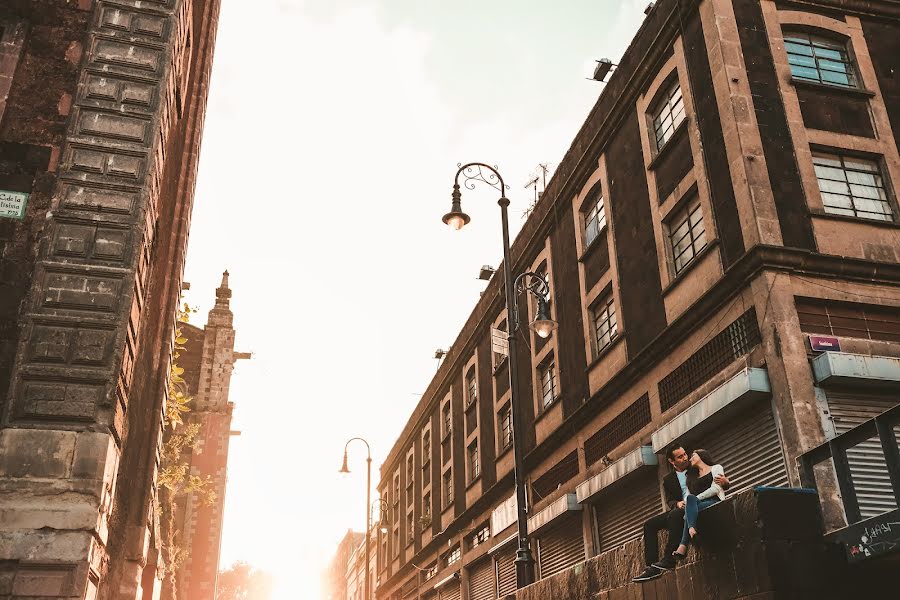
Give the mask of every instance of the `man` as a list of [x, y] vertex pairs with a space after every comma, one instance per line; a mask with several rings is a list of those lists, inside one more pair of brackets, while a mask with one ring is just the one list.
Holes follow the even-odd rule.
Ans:
[[[663, 489], [668, 512], [656, 516], [648, 520], [644, 525], [645, 562], [647, 566], [643, 572], [632, 580], [635, 582], [644, 582], [661, 576], [663, 572], [674, 569], [676, 563], [672, 554], [677, 547], [683, 531], [685, 499], [689, 492], [687, 488], [687, 469], [689, 465], [689, 454], [680, 443], [676, 442], [667, 447], [666, 457], [673, 470], [663, 478]], [[667, 529], [667, 538], [663, 557], [660, 561], [657, 537], [658, 531]], [[724, 475], [715, 478], [715, 482], [727, 490], [728, 478]]]

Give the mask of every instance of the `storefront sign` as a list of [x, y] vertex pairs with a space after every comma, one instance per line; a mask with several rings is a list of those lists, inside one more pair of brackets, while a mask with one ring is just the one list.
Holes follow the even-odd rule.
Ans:
[[834, 352], [840, 352], [841, 350], [840, 342], [838, 338], [829, 336], [818, 336], [810, 335], [809, 339], [811, 350], [819, 352], [831, 351]]
[[28, 193], [0, 190], [0, 218], [24, 219], [27, 203], [29, 197]]

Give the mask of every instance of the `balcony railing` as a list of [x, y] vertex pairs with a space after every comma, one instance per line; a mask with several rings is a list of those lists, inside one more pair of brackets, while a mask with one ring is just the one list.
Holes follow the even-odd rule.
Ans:
[[801, 481], [804, 487], [816, 488], [815, 466], [831, 459], [838, 485], [848, 527], [863, 521], [857, 490], [853, 478], [848, 452], [863, 443], [877, 437], [883, 453], [895, 505], [900, 507], [900, 451], [894, 429], [900, 422], [900, 403], [880, 415], [845, 432], [809, 451], [799, 457]]

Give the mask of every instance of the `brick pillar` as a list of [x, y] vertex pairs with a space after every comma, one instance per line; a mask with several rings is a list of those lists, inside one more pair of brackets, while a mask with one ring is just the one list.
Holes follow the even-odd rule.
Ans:
[[173, 58], [183, 50], [186, 0], [116, 1], [97, 0], [85, 6], [91, 13], [51, 206], [40, 240], [40, 250], [20, 320], [21, 333], [0, 428], [0, 587], [2, 597], [94, 598], [107, 570], [109, 515], [117, 491], [116, 477], [127, 421], [133, 369], [147, 292], [148, 266], [157, 225], [157, 208], [164, 157], [162, 148], [174, 116], [178, 69]]

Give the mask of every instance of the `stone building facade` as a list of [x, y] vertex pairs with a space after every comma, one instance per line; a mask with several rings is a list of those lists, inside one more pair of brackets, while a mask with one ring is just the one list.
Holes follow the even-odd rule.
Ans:
[[338, 545], [334, 555], [326, 570], [322, 573], [321, 590], [321, 600], [348, 600], [348, 567], [351, 555], [363, 541], [365, 536], [363, 532], [355, 532], [349, 529]]
[[176, 575], [176, 589], [164, 589], [163, 599], [215, 600], [221, 543], [229, 444], [231, 436], [238, 433], [230, 430], [234, 403], [229, 400], [231, 375], [236, 361], [250, 358], [250, 353], [234, 351], [235, 333], [230, 305], [231, 292], [227, 270], [216, 293], [216, 303], [210, 311], [204, 329], [186, 323], [181, 326], [182, 337], [187, 339], [178, 363], [184, 370], [183, 376], [192, 399], [190, 412], [185, 416], [185, 425], [199, 424], [199, 436], [196, 446], [187, 449], [183, 459], [191, 474], [209, 482], [209, 490], [215, 493], [215, 500], [210, 505], [193, 493], [177, 498], [175, 519], [177, 544], [186, 555]]
[[0, 406], [0, 598], [153, 598], [159, 587], [159, 543], [154, 491], [168, 372], [219, 11], [219, 0], [4, 0], [0, 9]]
[[[390, 504], [389, 532], [379, 545], [377, 597], [381, 600], [420, 598], [487, 600], [515, 593], [515, 514], [508, 361], [516, 361], [528, 500], [528, 528], [537, 581], [580, 577], [587, 559], [637, 569], [642, 521], [663, 510], [660, 486], [669, 442], [707, 448], [725, 467], [733, 486], [719, 512], [749, 507], [752, 488], [800, 486], [798, 457], [897, 404], [900, 397], [900, 160], [895, 134], [900, 128], [900, 17], [896, 2], [841, 0], [664, 0], [656, 1], [514, 243], [510, 268], [545, 275], [557, 330], [545, 341], [526, 328], [536, 309], [533, 298], [518, 296], [521, 344], [517, 356], [507, 357], [491, 339], [491, 329], [507, 329], [502, 277], [493, 277], [382, 466], [378, 491]], [[877, 438], [847, 455], [864, 518], [897, 509]], [[660, 587], [611, 592], [609, 570], [593, 579], [592, 597], [704, 598], [681, 579], [667, 579]], [[840, 531], [847, 524], [834, 480], [826, 470], [817, 485], [826, 529]], [[785, 592], [749, 562], [759, 593]], [[549, 585], [531, 597], [584, 598]], [[782, 552], [780, 564], [791, 564], [792, 554]]]

